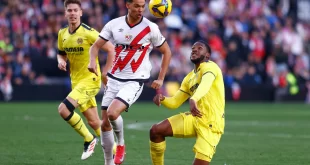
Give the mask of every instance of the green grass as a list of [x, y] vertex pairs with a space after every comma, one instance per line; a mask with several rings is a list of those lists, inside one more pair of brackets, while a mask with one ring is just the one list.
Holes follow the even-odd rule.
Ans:
[[[310, 106], [301, 104], [245, 104], [227, 103], [226, 112], [226, 122], [225, 133], [221, 140], [211, 165], [279, 165], [283, 164], [290, 165], [310, 165], [310, 159], [309, 153], [310, 143]], [[87, 165], [104, 164], [103, 159], [103, 154], [100, 146], [96, 146], [96, 151], [92, 157], [85, 161], [80, 160], [83, 146], [81, 137], [74, 132], [72, 128], [63, 121], [59, 116], [57, 111], [58, 103], [0, 103], [0, 142], [0, 165], [7, 165]], [[155, 105], [148, 103], [138, 103], [131, 107], [128, 113], [123, 114], [125, 125], [125, 137], [127, 148], [127, 153], [124, 165], [151, 165], [149, 154], [148, 135], [148, 130], [151, 125], [164, 119], [181, 111], [187, 111], [188, 105], [182, 106], [179, 110], [173, 111], [169, 111], [162, 107], [158, 109]], [[192, 150], [195, 139], [179, 139], [167, 138], [167, 148], [165, 156], [165, 165], [187, 165], [191, 164], [194, 157]]]

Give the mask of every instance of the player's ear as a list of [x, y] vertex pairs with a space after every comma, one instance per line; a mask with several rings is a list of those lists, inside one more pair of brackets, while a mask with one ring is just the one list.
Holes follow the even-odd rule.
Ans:
[[83, 10], [81, 8], [80, 10], [80, 16], [84, 15], [83, 14]]
[[130, 3], [126, 2], [126, 8], [129, 9], [129, 7]]
[[209, 52], [206, 52], [206, 59], [209, 60], [211, 55]]

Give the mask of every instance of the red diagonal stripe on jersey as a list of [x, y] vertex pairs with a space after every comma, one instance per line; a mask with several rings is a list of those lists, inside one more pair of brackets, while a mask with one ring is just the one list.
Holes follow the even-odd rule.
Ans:
[[[121, 72], [123, 68], [127, 65], [130, 60], [134, 55], [137, 51], [137, 45], [141, 39], [147, 35], [151, 30], [149, 26], [148, 26], [140, 32], [133, 40], [130, 44], [130, 45], [135, 47], [135, 49], [131, 50], [129, 50], [127, 54], [123, 60], [119, 57], [119, 55], [122, 51], [118, 50], [121, 48], [116, 48], [116, 51], [115, 60], [117, 59], [114, 66], [113, 65], [112, 72], [110, 73], [114, 74], [118, 67], [119, 68]], [[139, 47], [141, 46], [140, 44]], [[141, 61], [142, 63], [142, 60]]]
[[150, 27], [148, 26], [140, 32], [133, 40], [130, 44], [130, 45], [134, 45], [138, 44], [139, 41], [146, 35], [150, 32]]
[[145, 46], [142, 53], [141, 54], [137, 61], [133, 60], [132, 59], [131, 65], [133, 73], [136, 71], [142, 62], [148, 49], [150, 45], [150, 44], [146, 46]]

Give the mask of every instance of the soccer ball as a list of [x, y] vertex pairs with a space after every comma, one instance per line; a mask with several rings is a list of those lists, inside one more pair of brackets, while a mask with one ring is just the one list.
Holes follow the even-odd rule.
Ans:
[[150, 0], [149, 4], [148, 6], [151, 14], [158, 18], [163, 18], [169, 15], [172, 9], [172, 4], [171, 0]]

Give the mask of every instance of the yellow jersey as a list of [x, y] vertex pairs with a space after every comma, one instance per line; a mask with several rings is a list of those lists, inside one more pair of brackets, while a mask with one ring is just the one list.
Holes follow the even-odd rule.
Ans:
[[225, 92], [223, 79], [222, 72], [218, 65], [211, 61], [206, 61], [208, 62], [201, 63], [200, 66], [192, 71], [184, 78], [180, 88], [173, 97], [166, 97], [161, 103], [165, 106], [173, 109], [179, 106], [190, 97], [197, 102], [197, 107], [201, 112], [203, 114], [202, 118], [196, 117], [198, 123], [210, 128], [213, 132], [222, 133], [224, 132], [225, 118]]
[[[81, 23], [77, 29], [70, 34], [68, 26], [64, 28], [59, 30], [58, 37], [58, 55], [66, 55], [68, 59], [70, 68], [70, 75], [71, 81], [73, 86], [81, 82], [85, 83], [89, 83], [90, 85], [101, 86], [101, 77], [100, 68], [101, 67], [97, 67], [98, 78], [95, 74], [88, 71], [89, 57], [89, 50], [93, 43], [95, 42], [99, 35], [98, 31], [97, 31], [85, 24]], [[99, 66], [99, 62], [97, 57], [97, 65]]]

